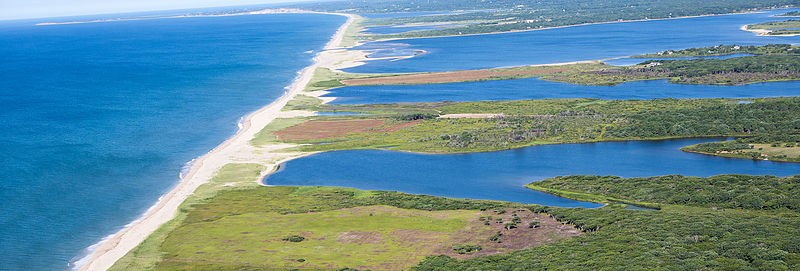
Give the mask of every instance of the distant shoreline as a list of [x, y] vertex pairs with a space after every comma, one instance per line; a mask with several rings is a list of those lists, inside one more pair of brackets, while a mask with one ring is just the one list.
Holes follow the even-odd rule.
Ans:
[[62, 25], [73, 24], [98, 23], [124, 21], [135, 21], [144, 20], [163, 19], [184, 18], [207, 17], [222, 17], [235, 16], [252, 15], [275, 14], [313, 13], [321, 13], [319, 12], [309, 11], [297, 9], [285, 9], [264, 9], [255, 11], [231, 13], [227, 14], [188, 14], [168, 16], [153, 16], [133, 17], [125, 18], [101, 19], [78, 21], [56, 22], [47, 22], [34, 24], [37, 26]]
[[441, 38], [446, 37], [476, 36], [479, 35], [489, 35], [509, 33], [527, 32], [532, 31], [557, 29], [592, 25], [636, 22], [658, 21], [667, 20], [683, 19], [716, 16], [739, 15], [744, 14], [763, 13], [774, 10], [785, 9], [788, 8], [779, 8], [777, 9], [766, 9], [754, 11], [718, 14], [711, 14], [688, 16], [673, 17], [669, 18], [647, 19], [626, 20], [610, 21], [579, 24], [559, 26], [540, 28], [536, 28], [495, 32], [479, 33], [467, 34], [434, 36], [418, 37], [386, 38], [388, 39], [371, 39], [368, 41], [389, 41], [413, 39]]
[[[242, 163], [246, 158], [257, 161], [267, 168], [261, 175], [271, 173], [280, 163], [308, 154], [302, 153], [273, 153], [269, 151], [285, 148], [291, 144], [277, 143], [257, 148], [251, 145], [250, 141], [255, 135], [276, 118], [285, 117], [295, 117], [307, 112], [281, 111], [287, 102], [302, 93], [308, 95], [302, 91], [313, 76], [315, 69], [321, 66], [334, 66], [349, 62], [353, 55], [339, 54], [343, 48], [339, 46], [347, 29], [355, 21], [355, 16], [349, 14], [296, 11], [283, 13], [309, 13], [345, 16], [349, 18], [331, 37], [324, 50], [315, 57], [313, 64], [303, 69], [284, 95], [266, 106], [248, 115], [241, 123], [241, 129], [233, 136], [206, 154], [196, 159], [187, 173], [172, 190], [165, 194], [139, 218], [114, 234], [95, 245], [96, 247], [90, 254], [79, 262], [84, 262], [77, 270], [107, 270], [164, 224], [174, 218], [180, 205], [201, 185], [206, 183], [215, 176], [218, 169], [229, 163]], [[256, 150], [261, 152], [256, 155]]]

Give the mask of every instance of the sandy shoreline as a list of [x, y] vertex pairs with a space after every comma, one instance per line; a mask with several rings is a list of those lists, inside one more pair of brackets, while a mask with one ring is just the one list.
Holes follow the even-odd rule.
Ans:
[[[268, 168], [261, 175], [269, 174], [278, 164], [308, 154], [300, 153], [274, 153], [270, 151], [285, 148], [293, 145], [280, 143], [257, 147], [251, 145], [250, 140], [271, 121], [278, 118], [308, 115], [308, 111], [281, 111], [287, 102], [299, 94], [310, 95], [303, 92], [317, 67], [338, 68], [342, 65], [352, 65], [353, 54], [348, 54], [339, 46], [345, 34], [345, 30], [354, 22], [355, 16], [347, 14], [323, 13], [348, 17], [348, 21], [340, 27], [322, 51], [315, 57], [312, 65], [304, 68], [285, 94], [270, 104], [248, 115], [242, 122], [242, 127], [235, 135], [195, 161], [188, 172], [173, 189], [164, 195], [141, 217], [102, 242], [92, 252], [78, 270], [107, 270], [118, 260], [138, 245], [163, 224], [174, 218], [180, 204], [186, 200], [199, 186], [208, 182], [222, 166], [231, 163], [260, 163]], [[324, 93], [311, 93], [316, 97]]]

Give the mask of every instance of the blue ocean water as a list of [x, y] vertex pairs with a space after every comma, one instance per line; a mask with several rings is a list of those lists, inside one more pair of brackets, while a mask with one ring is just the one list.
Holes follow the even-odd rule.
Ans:
[[0, 164], [0, 255], [0, 270], [57, 270], [67, 268], [68, 262], [85, 248], [137, 218], [163, 194], [177, 183], [180, 170], [188, 161], [207, 152], [233, 134], [240, 118], [279, 97], [301, 69], [312, 63], [310, 50], [319, 51], [345, 19], [340, 16], [302, 14], [167, 19], [45, 26], [33, 26], [33, 21], [0, 21]]
[[334, 186], [374, 190], [384, 190], [459, 198], [487, 199], [567, 207], [597, 207], [597, 204], [575, 201], [527, 189], [522, 185], [550, 177], [579, 174], [608, 175], [635, 177], [679, 174], [689, 176], [709, 176], [721, 174], [743, 174], [784, 176], [800, 174], [800, 164], [725, 158], [682, 152], [679, 147], [720, 139], [683, 139], [676, 140], [590, 143], [535, 146], [505, 151], [461, 154], [434, 155], [376, 150], [363, 150], [341, 151], [322, 153], [290, 161], [283, 165], [281, 170], [267, 177], [263, 182], [273, 185]]
[[712, 46], [724, 44], [756, 45], [800, 42], [800, 36], [784, 37], [757, 36], [751, 32], [739, 30], [742, 25], [776, 20], [769, 16], [799, 9], [786, 9], [757, 13], [716, 16], [637, 22], [612, 23], [533, 31], [497, 34], [438, 38], [406, 39], [386, 42], [408, 44], [410, 49], [421, 49], [430, 53], [397, 61], [375, 60], [366, 65], [345, 69], [351, 72], [378, 73], [444, 71], [514, 66], [615, 58], [661, 51], [671, 49]]
[[673, 84], [663, 80], [637, 81], [629, 82], [615, 86], [588, 86], [546, 81], [535, 78], [520, 79], [417, 85], [359, 86], [336, 88], [324, 96], [337, 97], [331, 104], [352, 104], [406, 102], [461, 101], [534, 99], [563, 98], [637, 99], [670, 98], [744, 98], [767, 97], [796, 96], [800, 95], [800, 82], [795, 81], [758, 83], [736, 86]]

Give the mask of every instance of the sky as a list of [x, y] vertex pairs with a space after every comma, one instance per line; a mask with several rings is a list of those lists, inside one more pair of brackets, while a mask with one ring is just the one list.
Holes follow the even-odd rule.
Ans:
[[0, 20], [53, 17], [83, 15], [117, 13], [144, 11], [179, 9], [210, 7], [277, 3], [286, 2], [299, 2], [299, 0], [0, 0]]

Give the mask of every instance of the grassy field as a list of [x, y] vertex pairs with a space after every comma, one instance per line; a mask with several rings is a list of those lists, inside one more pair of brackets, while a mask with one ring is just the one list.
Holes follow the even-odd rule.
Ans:
[[[345, 267], [378, 270], [534, 270], [548, 269], [569, 270], [617, 270], [634, 266], [644, 269], [682, 270], [795, 270], [800, 267], [800, 203], [797, 199], [798, 177], [724, 175], [707, 178], [672, 176], [628, 179], [610, 176], [565, 176], [532, 183], [531, 188], [546, 188], [549, 193], [608, 203], [597, 209], [549, 207], [490, 201], [453, 199], [393, 192], [324, 187], [260, 187], [248, 180], [252, 175], [250, 165], [232, 165], [221, 172], [214, 182], [200, 190], [201, 195], [183, 205], [180, 216], [163, 227], [114, 266], [113, 270], [230, 270], [337, 269]], [[251, 183], [250, 187], [228, 188], [209, 194], [203, 192], [224, 183]], [[621, 202], [630, 205], [661, 208], [657, 210], [629, 210]], [[732, 199], [728, 200], [708, 197], [720, 193]]]
[[[359, 105], [322, 105], [317, 111], [342, 111], [370, 113], [375, 115], [322, 117], [312, 117], [293, 120], [292, 134], [305, 133], [321, 135], [313, 139], [289, 141], [304, 144], [300, 149], [306, 151], [324, 151], [349, 149], [388, 148], [393, 150], [438, 153], [450, 153], [501, 150], [543, 144], [715, 136], [739, 136], [782, 133], [792, 133], [795, 129], [796, 112], [800, 112], [800, 101], [796, 98], [747, 99], [753, 103], [738, 103], [738, 99], [675, 99], [629, 100], [569, 99], [482, 102], [456, 102]], [[253, 142], [275, 140], [274, 135], [291, 125], [267, 127]], [[436, 118], [442, 114], [471, 114], [486, 113], [503, 114], [499, 117], [481, 118]], [[348, 119], [380, 121], [380, 126], [364, 129], [349, 125]]]
[[182, 203], [177, 212], [175, 218], [162, 225], [135, 248], [129, 252], [115, 263], [109, 270], [154, 270], [159, 262], [162, 261], [164, 254], [160, 247], [162, 243], [172, 231], [176, 230], [187, 218], [188, 212], [193, 205], [203, 202], [218, 195], [218, 193], [226, 191], [235, 191], [241, 189], [251, 189], [259, 186], [256, 182], [261, 173], [265, 168], [258, 164], [251, 164], [228, 164], [221, 168], [210, 182], [201, 186], [190, 196]]
[[337, 269], [346, 267], [364, 269], [393, 270], [405, 270], [431, 255], [447, 255], [454, 258], [464, 259], [520, 250], [542, 245], [581, 235], [574, 226], [555, 220], [548, 215], [532, 212], [528, 205], [492, 201], [452, 199], [381, 191], [366, 191], [344, 188], [320, 187], [260, 187], [254, 181], [262, 168], [249, 164], [228, 165], [221, 170], [211, 183], [204, 185], [182, 205], [178, 216], [160, 228], [140, 245], [116, 263], [112, 270], [259, 270], [290, 269]]

